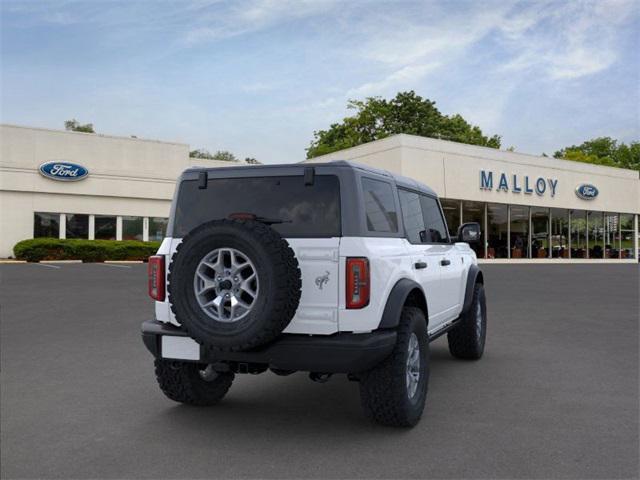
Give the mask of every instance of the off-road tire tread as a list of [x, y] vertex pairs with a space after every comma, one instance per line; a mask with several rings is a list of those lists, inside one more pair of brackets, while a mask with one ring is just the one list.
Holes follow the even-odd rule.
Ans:
[[[424, 334], [426, 337], [426, 323], [424, 312], [416, 307], [404, 307], [402, 311], [398, 329], [397, 344], [389, 357], [371, 370], [362, 375], [360, 379], [360, 389], [361, 403], [366, 416], [379, 424], [396, 427], [412, 427], [418, 422], [422, 414], [421, 408], [417, 416], [408, 414], [407, 410], [402, 407], [406, 399], [405, 373], [406, 365], [405, 357], [411, 332], [411, 322], [416, 317], [425, 324]], [[428, 357], [428, 339], [425, 343]]]
[[[264, 224], [256, 221], [223, 219], [206, 223], [189, 232], [178, 246], [172, 257], [172, 263], [189, 239], [202, 230], [224, 225], [240, 226], [258, 237], [262, 245], [269, 253], [270, 258], [278, 260], [274, 265], [276, 271], [275, 280], [280, 283], [274, 290], [275, 308], [269, 322], [264, 322], [264, 327], [261, 332], [242, 344], [230, 346], [222, 346], [203, 342], [197, 338], [193, 338], [198, 342], [215, 351], [241, 351], [265, 344], [273, 340], [282, 333], [294, 316], [300, 302], [302, 284], [300, 268], [294, 252], [286, 241], [275, 230]], [[172, 272], [170, 271], [167, 278], [167, 286], [170, 308], [185, 331], [191, 336], [188, 326], [180, 320], [180, 317], [171, 301], [171, 290]]]
[[199, 374], [198, 369], [202, 367], [195, 363], [155, 359], [155, 375], [162, 392], [170, 399], [177, 402], [197, 406], [209, 406], [217, 404], [226, 394], [232, 385], [235, 375], [230, 372], [219, 373], [217, 378], [209, 382], [202, 379]]
[[483, 338], [479, 338], [476, 332], [476, 306], [480, 295], [484, 303], [484, 286], [480, 283], [475, 283], [471, 307], [462, 317], [459, 324], [447, 334], [449, 350], [452, 356], [465, 360], [477, 360], [481, 358], [484, 351], [484, 337], [486, 337], [486, 302], [482, 307], [484, 310], [483, 331], [481, 335]]

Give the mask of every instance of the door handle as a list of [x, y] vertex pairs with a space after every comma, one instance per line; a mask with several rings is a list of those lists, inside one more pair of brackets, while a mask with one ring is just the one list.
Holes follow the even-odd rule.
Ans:
[[444, 259], [440, 261], [440, 264], [443, 266], [447, 266], [451, 264], [451, 261], [447, 259]]
[[417, 262], [414, 264], [414, 268], [417, 269], [422, 269], [427, 268], [427, 263], [425, 262]]

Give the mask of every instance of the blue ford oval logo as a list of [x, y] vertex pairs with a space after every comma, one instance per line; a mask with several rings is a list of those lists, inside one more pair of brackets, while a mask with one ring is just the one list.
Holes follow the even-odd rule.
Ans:
[[44, 176], [54, 180], [65, 181], [76, 181], [81, 180], [88, 176], [89, 173], [87, 169], [81, 165], [70, 162], [62, 161], [53, 161], [42, 164], [39, 168], [40, 173]]
[[591, 200], [597, 197], [598, 193], [599, 193], [598, 189], [594, 186], [590, 184], [581, 184], [576, 189], [576, 195], [581, 198], [585, 200]]

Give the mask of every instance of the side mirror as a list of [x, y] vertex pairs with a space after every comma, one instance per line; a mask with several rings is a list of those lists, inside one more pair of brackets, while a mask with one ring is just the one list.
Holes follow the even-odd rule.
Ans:
[[481, 235], [481, 228], [479, 223], [473, 222], [465, 223], [460, 226], [458, 230], [457, 241], [461, 242], [472, 243], [476, 243], [480, 241]]

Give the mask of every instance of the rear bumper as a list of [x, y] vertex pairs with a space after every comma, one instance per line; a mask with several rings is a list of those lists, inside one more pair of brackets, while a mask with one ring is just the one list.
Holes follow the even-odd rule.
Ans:
[[202, 363], [233, 362], [240, 364], [259, 364], [279, 369], [328, 373], [356, 373], [368, 370], [390, 355], [395, 345], [397, 333], [393, 330], [381, 330], [363, 334], [341, 333], [325, 336], [313, 335], [284, 334], [272, 343], [249, 351], [237, 352], [214, 352], [204, 346], [199, 346], [199, 360], [164, 356], [162, 350], [162, 336], [177, 337], [188, 337], [187, 333], [179, 328], [156, 321], [147, 321], [142, 324], [142, 338], [145, 345], [155, 357], [171, 358]]

